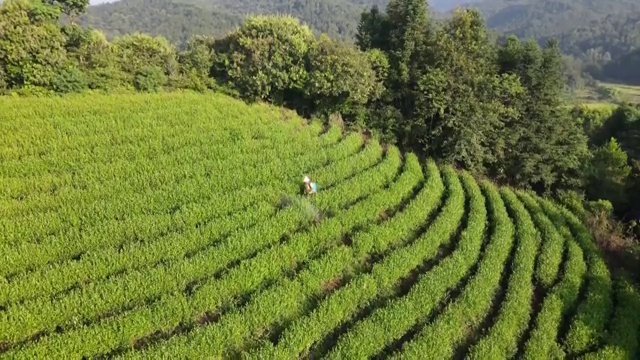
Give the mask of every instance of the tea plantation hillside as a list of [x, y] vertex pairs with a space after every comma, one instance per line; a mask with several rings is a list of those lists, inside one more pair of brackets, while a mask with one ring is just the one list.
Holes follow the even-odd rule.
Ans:
[[[264, 105], [248, 105], [222, 95], [169, 94], [0, 99], [0, 359], [143, 358], [249, 358], [282, 359], [311, 358], [347, 359], [376, 358], [437, 359], [563, 358], [632, 359], [637, 356], [640, 298], [634, 285], [611, 275], [585, 227], [574, 214], [552, 202], [526, 192], [497, 187], [451, 167], [420, 159], [357, 134], [305, 121], [286, 110]], [[301, 180], [307, 174], [319, 183], [318, 194], [301, 196]]]

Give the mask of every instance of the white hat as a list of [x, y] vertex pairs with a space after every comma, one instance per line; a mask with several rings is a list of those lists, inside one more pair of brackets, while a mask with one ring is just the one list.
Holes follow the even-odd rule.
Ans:
[[304, 183], [309, 182], [310, 182], [310, 180], [308, 176], [305, 176], [303, 182], [306, 182]]

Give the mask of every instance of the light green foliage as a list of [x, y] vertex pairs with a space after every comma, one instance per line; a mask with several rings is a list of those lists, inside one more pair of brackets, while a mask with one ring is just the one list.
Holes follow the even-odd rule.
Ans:
[[131, 76], [134, 76], [145, 67], [157, 67], [167, 76], [174, 74], [178, 69], [177, 56], [174, 47], [164, 37], [154, 37], [144, 34], [135, 33], [116, 38], [112, 42], [113, 50], [116, 54], [117, 58], [117, 63], [120, 69]]
[[66, 60], [66, 54], [64, 48], [64, 37], [56, 22], [59, 12], [37, 1], [25, 0], [10, 0], [0, 5], [0, 65], [3, 69], [6, 87], [17, 88], [24, 86], [49, 87], [58, 69]]
[[591, 139], [601, 130], [605, 122], [613, 113], [614, 108], [611, 106], [596, 107], [587, 105], [581, 105], [572, 108], [572, 117], [576, 118], [581, 123], [586, 134]]
[[628, 279], [624, 278], [619, 278], [616, 282], [616, 298], [618, 305], [613, 316], [610, 326], [607, 333], [608, 340], [608, 345], [596, 351], [588, 353], [581, 358], [586, 360], [609, 359], [617, 359], [630, 360], [636, 358], [638, 347], [638, 335], [640, 331], [640, 299], [637, 287]]
[[201, 79], [205, 79], [208, 78], [211, 72], [213, 64], [213, 55], [212, 48], [215, 40], [212, 38], [204, 36], [193, 36], [187, 44], [186, 49], [179, 54], [179, 62], [183, 72], [189, 73], [193, 73]]
[[116, 60], [113, 48], [103, 33], [97, 30], [82, 28], [76, 25], [69, 25], [62, 28], [66, 41], [65, 47], [66, 47], [69, 57], [74, 60], [81, 69], [89, 71], [112, 67], [115, 65]]
[[367, 56], [371, 65], [372, 69], [375, 73], [379, 88], [380, 87], [382, 88], [377, 91], [382, 91], [384, 90], [383, 86], [389, 75], [390, 67], [388, 58], [384, 52], [378, 49], [371, 49], [366, 51]]

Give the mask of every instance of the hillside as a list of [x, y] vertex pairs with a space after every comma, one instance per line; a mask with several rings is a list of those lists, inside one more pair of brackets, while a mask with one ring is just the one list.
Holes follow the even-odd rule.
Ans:
[[[640, 82], [640, 78], [634, 75], [628, 76], [619, 74], [621, 65], [625, 72], [634, 70], [629, 63], [635, 56], [629, 54], [640, 46], [640, 3], [634, 0], [594, 1], [546, 0], [542, 1], [524, 0], [460, 0], [452, 1], [439, 0], [428, 2], [438, 18], [460, 4], [476, 7], [482, 11], [490, 28], [502, 34], [514, 34], [523, 38], [534, 37], [543, 44], [549, 36], [559, 38], [562, 51], [577, 57], [586, 64], [576, 71], [586, 71], [599, 78], [612, 78], [619, 81]], [[110, 36], [139, 31], [156, 35], [163, 35], [178, 44], [183, 44], [191, 34], [205, 34], [218, 36], [236, 27], [248, 13], [264, 14], [285, 13], [291, 14], [301, 19], [317, 31], [328, 33], [333, 37], [352, 39], [356, 32], [361, 12], [373, 5], [385, 8], [387, 0], [298, 0], [294, 1], [274, 0], [249, 1], [245, 0], [122, 0], [115, 3], [91, 7], [86, 15], [81, 19], [81, 23], [102, 29]]]
[[621, 16], [632, 13], [640, 13], [640, 3], [633, 0], [617, 0], [605, 1], [583, 0], [545, 0], [541, 1], [523, 0], [486, 0], [474, 5], [485, 15], [488, 26], [504, 33], [511, 33], [521, 37], [528, 37], [539, 38], [569, 33], [576, 29], [585, 27], [592, 22], [601, 20], [609, 16]]
[[482, 11], [486, 18], [488, 26], [503, 34], [514, 34], [522, 38], [536, 38], [542, 43], [552, 37], [559, 39], [561, 48], [565, 53], [576, 57], [584, 63], [583, 70], [598, 78], [640, 84], [640, 78], [630, 60], [634, 58], [633, 51], [640, 49], [640, 3], [632, 0], [598, 1], [580, 0], [511, 1], [502, 0], [487, 0], [476, 5]]
[[[466, 354], [474, 358], [495, 359], [521, 356], [534, 359], [582, 355], [588, 358], [632, 358], [636, 352], [640, 317], [640, 298], [635, 287], [611, 275], [585, 227], [575, 214], [551, 201], [485, 181], [430, 160], [421, 163], [415, 155], [339, 129], [306, 122], [289, 111], [266, 105], [252, 105], [220, 95], [170, 93], [150, 95], [84, 95], [61, 98], [0, 98], [0, 182], [0, 247], [4, 260], [0, 264], [0, 358], [202, 358], [233, 358], [243, 353], [258, 358], [315, 358], [346, 359], [375, 357], [444, 359]], [[320, 185], [314, 196], [300, 195], [301, 178], [307, 174]]]
[[[91, 7], [89, 11], [90, 18], [86, 19], [87, 23], [111, 31], [111, 27], [131, 26], [130, 30], [137, 30], [149, 32], [156, 29], [150, 27], [147, 31], [148, 21], [144, 16], [157, 16], [147, 8], [166, 9], [187, 5], [192, 5], [205, 10], [205, 14], [215, 10], [211, 17], [211, 28], [217, 31], [229, 29], [226, 18], [220, 23], [217, 16], [242, 18], [245, 14], [256, 13], [288, 13], [300, 18], [316, 29], [334, 35], [351, 36], [354, 32], [361, 12], [375, 4], [383, 10], [388, 0], [298, 0], [294, 1], [276, 0], [249, 1], [245, 0], [217, 0], [213, 1], [195, 0], [121, 0], [115, 3]], [[593, 32], [613, 30], [607, 24], [621, 23], [628, 15], [637, 17], [640, 12], [640, 3], [632, 0], [618, 0], [603, 2], [587, 0], [574, 1], [566, 0], [546, 0], [542, 1], [524, 0], [451, 0], [428, 1], [432, 9], [439, 12], [446, 12], [458, 6], [472, 6], [481, 10], [487, 20], [488, 26], [503, 33], [513, 33], [520, 37], [529, 37], [542, 38], [552, 36], [564, 36], [575, 32], [579, 29], [589, 29]], [[140, 24], [130, 23], [123, 25], [119, 24], [123, 14], [143, 20]], [[632, 36], [637, 28], [622, 27], [615, 32], [627, 31], [628, 36]], [[177, 11], [187, 18], [193, 16], [197, 19], [204, 14], [190, 14]]]
[[[357, 24], [362, 12], [375, 4], [384, 10], [388, 1], [384, 0], [262, 0], [258, 1], [240, 0], [121, 0], [113, 3], [89, 7], [88, 14], [81, 18], [81, 23], [104, 30], [110, 36], [138, 31], [166, 37], [174, 42], [181, 43], [191, 34], [201, 34], [216, 35], [223, 34], [234, 28], [248, 14], [277, 14], [284, 13], [294, 15], [308, 24], [315, 30], [329, 34], [333, 37], [339, 37], [347, 39], [353, 38], [357, 30]], [[440, 0], [429, 3], [434, 11], [446, 12], [458, 5], [469, 2], [469, 0]]]
[[147, 33], [153, 35], [161, 35], [166, 37], [174, 43], [183, 45], [194, 34], [206, 34], [218, 37], [224, 36], [228, 30], [234, 28], [242, 23], [242, 17], [215, 9], [208, 9], [192, 4], [163, 0], [125, 0], [113, 3], [90, 7], [88, 13], [80, 19], [81, 23], [103, 30], [108, 37], [120, 36], [136, 31]]
[[102, 29], [109, 35], [138, 31], [158, 35], [163, 35], [178, 44], [191, 34], [203, 34], [210, 35], [223, 34], [233, 29], [249, 14], [267, 14], [284, 13], [291, 14], [302, 20], [315, 30], [327, 33], [334, 37], [351, 38], [356, 34], [357, 19], [366, 7], [350, 1], [340, 0], [298, 0], [294, 2], [281, 0], [242, 1], [232, 0], [217, 0], [213, 1], [195, 0], [122, 0], [115, 3], [89, 7], [88, 14], [81, 18], [81, 23]]

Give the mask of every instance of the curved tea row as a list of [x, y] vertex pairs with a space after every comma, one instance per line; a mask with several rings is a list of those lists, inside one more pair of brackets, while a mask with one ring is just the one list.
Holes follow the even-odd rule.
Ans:
[[[325, 128], [264, 105], [249, 106], [223, 96], [211, 96], [205, 103], [200, 95], [146, 95], [114, 106], [112, 97], [98, 98], [100, 111], [91, 112], [88, 105], [58, 99], [22, 100], [47, 102], [54, 115], [46, 119], [26, 106], [10, 108], [11, 117], [0, 121], [0, 183], [0, 250], [5, 261], [0, 264], [0, 358], [77, 358], [86, 357], [143, 358], [171, 357], [325, 358], [542, 358], [553, 357], [633, 359], [637, 354], [640, 322], [640, 298], [636, 288], [624, 279], [613, 279], [587, 230], [577, 217], [564, 208], [530, 193], [502, 188], [429, 160], [422, 162], [415, 156], [333, 127]], [[299, 181], [307, 173], [320, 184], [320, 192], [308, 198], [299, 194]]]

